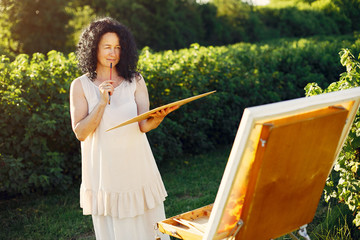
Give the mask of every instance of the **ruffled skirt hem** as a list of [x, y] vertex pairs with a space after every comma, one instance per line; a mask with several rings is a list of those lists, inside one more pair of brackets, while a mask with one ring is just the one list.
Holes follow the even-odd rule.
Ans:
[[163, 184], [162, 181], [158, 181], [150, 185], [146, 185], [134, 191], [122, 192], [109, 192], [101, 190], [95, 191], [91, 189], [87, 189], [82, 185], [80, 189], [80, 206], [83, 210], [83, 215], [95, 215], [110, 216], [120, 218], [134, 217], [142, 214], [146, 211], [154, 208], [159, 204], [163, 202], [167, 196], [167, 193]]

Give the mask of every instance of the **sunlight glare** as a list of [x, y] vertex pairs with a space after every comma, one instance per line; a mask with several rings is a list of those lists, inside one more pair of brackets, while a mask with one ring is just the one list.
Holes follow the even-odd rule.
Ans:
[[[255, 6], [264, 6], [269, 4], [270, 2], [270, 0], [242, 0], [245, 2], [251, 3]], [[204, 4], [209, 2], [209, 0], [195, 0], [200, 4]]]

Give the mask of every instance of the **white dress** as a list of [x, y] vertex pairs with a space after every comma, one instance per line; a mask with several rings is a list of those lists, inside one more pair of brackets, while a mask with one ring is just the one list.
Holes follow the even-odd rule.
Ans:
[[[154, 239], [154, 227], [157, 222], [165, 218], [163, 203], [167, 194], [146, 136], [139, 128], [138, 123], [134, 123], [108, 132], [106, 130], [124, 121], [137, 116], [137, 106], [135, 101], [136, 79], [134, 78], [132, 82], [124, 81], [116, 87], [111, 97], [111, 104], [106, 106], [101, 122], [94, 132], [81, 142], [82, 162], [82, 183], [80, 189], [80, 204], [84, 215], [92, 215], [97, 239], [140, 240]], [[84, 74], [80, 78], [90, 113], [99, 101], [100, 97], [99, 88]], [[169, 239], [166, 235], [161, 239]]]

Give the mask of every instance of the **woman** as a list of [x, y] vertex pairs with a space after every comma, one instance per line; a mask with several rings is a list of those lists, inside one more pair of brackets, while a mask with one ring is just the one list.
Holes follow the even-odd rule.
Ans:
[[[165, 116], [179, 107], [165, 109], [154, 114], [150, 118], [139, 123], [135, 123], [107, 132], [106, 130], [149, 110], [149, 99], [146, 85], [142, 76], [136, 71], [138, 58], [135, 43], [129, 30], [111, 17], [93, 21], [81, 35], [77, 50], [78, 64], [84, 75], [74, 80], [71, 85], [70, 92], [70, 111], [73, 130], [77, 138], [81, 141], [82, 161], [82, 183], [80, 189], [80, 203], [84, 215], [92, 215], [96, 239], [111, 239], [138, 240], [154, 239], [154, 227], [156, 222], [165, 218], [163, 202], [167, 195], [148, 142], [145, 133], [159, 126]], [[166, 236], [161, 235], [162, 239], [170, 239]]]

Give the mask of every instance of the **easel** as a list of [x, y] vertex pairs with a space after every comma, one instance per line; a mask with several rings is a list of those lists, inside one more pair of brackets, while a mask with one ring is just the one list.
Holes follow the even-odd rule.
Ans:
[[306, 232], [306, 225], [312, 221], [327, 178], [347, 136], [360, 104], [360, 87], [347, 90], [249, 108], [245, 109], [214, 204], [203, 207], [165, 220], [158, 223], [159, 231], [184, 240], [209, 239], [263, 240], [273, 239], [288, 234], [294, 239], [298, 239], [292, 232], [300, 229], [299, 234], [306, 239], [311, 239]]

